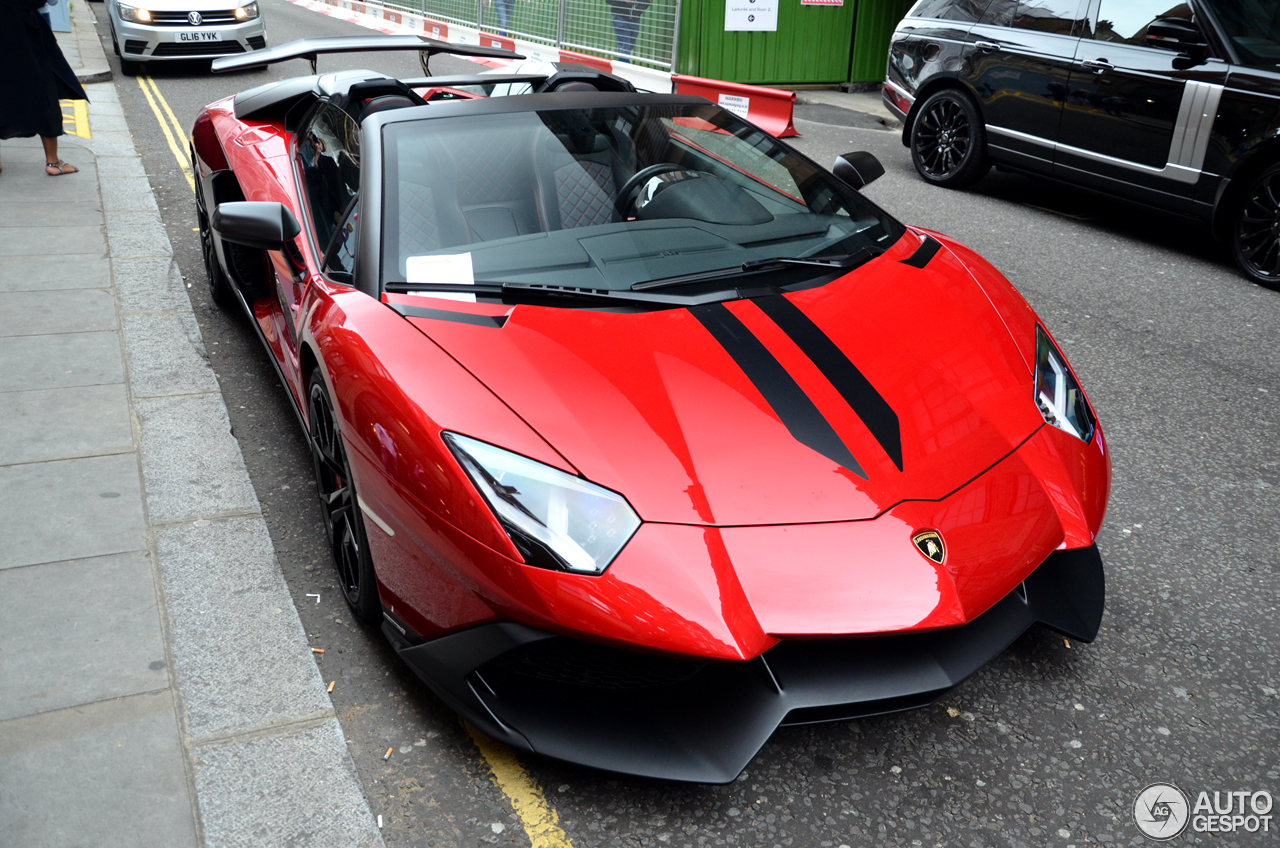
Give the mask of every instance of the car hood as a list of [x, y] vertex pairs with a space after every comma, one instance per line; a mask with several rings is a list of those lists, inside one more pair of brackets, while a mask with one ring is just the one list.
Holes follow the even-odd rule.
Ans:
[[[956, 256], [943, 247], [921, 268], [903, 261], [938, 247], [910, 231], [889, 252], [834, 282], [808, 290], [711, 306], [636, 313], [522, 305], [507, 308], [415, 297], [390, 297], [430, 308], [438, 316], [409, 318], [503, 400], [588, 479], [625, 495], [644, 521], [725, 526], [824, 522], [872, 518], [905, 499], [940, 500], [998, 462], [1044, 423], [1033, 402], [1029, 369], [996, 310]], [[506, 320], [469, 320], [478, 313], [504, 315]]]
[[139, 0], [127, 4], [145, 8], [151, 11], [198, 11], [202, 12], [232, 9], [237, 6], [247, 4], [251, 0], [234, 0], [230, 2], [226, 0]]

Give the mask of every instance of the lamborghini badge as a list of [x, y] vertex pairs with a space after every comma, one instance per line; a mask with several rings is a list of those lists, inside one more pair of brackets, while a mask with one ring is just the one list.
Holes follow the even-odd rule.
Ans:
[[940, 564], [944, 562], [946, 552], [942, 538], [938, 532], [930, 530], [920, 532], [913, 536], [912, 540], [921, 553], [934, 562]]

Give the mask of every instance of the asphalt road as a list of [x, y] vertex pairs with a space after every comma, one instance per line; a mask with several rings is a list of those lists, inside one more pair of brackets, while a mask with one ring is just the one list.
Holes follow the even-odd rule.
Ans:
[[[968, 193], [926, 187], [916, 176], [896, 133], [803, 120], [840, 118], [801, 107], [796, 146], [824, 164], [846, 150], [871, 150], [888, 172], [865, 192], [901, 219], [952, 235], [978, 250], [1011, 278], [1061, 340], [1107, 431], [1116, 473], [1109, 515], [1098, 540], [1108, 571], [1108, 611], [1098, 641], [1084, 646], [1035, 630], [936, 706], [898, 716], [779, 731], [736, 783], [723, 787], [684, 786], [613, 776], [526, 756], [520, 760], [574, 846], [1064, 846], [1141, 844], [1131, 811], [1136, 793], [1151, 782], [1170, 781], [1189, 791], [1280, 790], [1280, 628], [1277, 615], [1280, 525], [1280, 296], [1240, 278], [1204, 228], [1017, 176], [994, 173]], [[353, 625], [336, 588], [313, 490], [309, 454], [283, 392], [247, 324], [209, 302], [194, 227], [192, 194], [136, 81], [118, 74], [115, 82], [158, 200], [280, 561], [311, 643], [327, 650], [320, 662], [374, 812], [382, 816], [388, 846], [531, 844], [517, 816], [464, 727], [398, 661], [377, 631]], [[259, 72], [211, 77], [205, 65], [159, 66], [149, 71], [181, 122], [188, 125], [201, 104], [263, 82], [307, 72], [300, 62]], [[352, 34], [365, 31], [277, 0], [261, 0], [273, 44], [308, 35]], [[358, 67], [418, 75], [407, 57], [322, 57], [322, 68]], [[1275, 845], [1278, 814], [1268, 834], [1184, 834], [1182, 843], [1212, 846]], [[950, 321], [921, 304], [920, 318], [946, 337]], [[436, 59], [437, 73], [472, 71], [469, 63]]]

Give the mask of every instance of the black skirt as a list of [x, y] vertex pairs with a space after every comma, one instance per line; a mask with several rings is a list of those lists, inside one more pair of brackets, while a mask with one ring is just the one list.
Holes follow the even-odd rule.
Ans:
[[0, 139], [35, 136], [55, 137], [63, 134], [61, 109], [58, 101], [64, 99], [87, 99], [87, 95], [66, 61], [48, 24], [38, 11], [44, 4], [44, 0], [0, 0]]

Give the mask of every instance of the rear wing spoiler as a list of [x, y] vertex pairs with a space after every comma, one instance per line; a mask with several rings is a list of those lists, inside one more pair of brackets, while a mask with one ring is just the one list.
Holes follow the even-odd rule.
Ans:
[[377, 52], [399, 50], [413, 50], [428, 54], [426, 58], [439, 54], [449, 54], [458, 56], [517, 60], [525, 57], [508, 49], [475, 45], [454, 44], [416, 35], [382, 35], [305, 38], [264, 50], [220, 58], [213, 61], [211, 69], [215, 72], [261, 67], [294, 59], [305, 59], [310, 62], [312, 74], [316, 73], [317, 58], [321, 54]]

